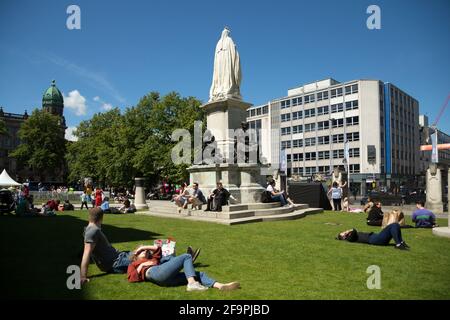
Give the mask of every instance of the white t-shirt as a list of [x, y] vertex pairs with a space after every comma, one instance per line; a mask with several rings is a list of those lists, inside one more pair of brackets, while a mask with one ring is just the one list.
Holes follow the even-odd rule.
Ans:
[[332, 189], [331, 195], [332, 193], [332, 199], [338, 199], [342, 198], [342, 189], [339, 187], [332, 187], [332, 188], [331, 191]]
[[272, 185], [269, 184], [266, 189], [266, 191], [269, 191], [270, 193], [274, 192], [274, 190], [272, 186]]

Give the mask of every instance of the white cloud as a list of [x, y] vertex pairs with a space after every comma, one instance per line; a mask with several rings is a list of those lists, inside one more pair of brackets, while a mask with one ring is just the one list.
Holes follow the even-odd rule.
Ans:
[[103, 103], [101, 108], [106, 111], [110, 111], [113, 107], [111, 104], [107, 103]]
[[69, 141], [78, 141], [78, 139], [73, 133], [76, 129], [76, 127], [68, 127], [66, 130], [65, 135], [65, 139]]
[[73, 110], [77, 116], [87, 115], [86, 114], [86, 109], [87, 111], [86, 103], [86, 99], [80, 94], [78, 90], [74, 90], [70, 92], [69, 91], [69, 95], [64, 97], [64, 106], [69, 108]]
[[99, 96], [95, 96], [93, 99], [93, 101], [97, 101], [96, 102], [100, 101], [100, 97]]

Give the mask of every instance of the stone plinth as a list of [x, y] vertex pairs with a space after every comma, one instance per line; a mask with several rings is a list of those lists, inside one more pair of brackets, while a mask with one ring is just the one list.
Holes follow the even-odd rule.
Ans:
[[[433, 234], [439, 236], [446, 237], [450, 238], [450, 196], [448, 200], [448, 205], [447, 210], [448, 208], [448, 227], [443, 227], [433, 228]], [[450, 169], [448, 169], [448, 184], [450, 190]]]
[[207, 128], [214, 135], [217, 146], [225, 160], [225, 162], [230, 163], [234, 156], [234, 142], [235, 140], [233, 130], [241, 128], [241, 123], [247, 119], [246, 110], [253, 105], [238, 99], [229, 98], [228, 99], [211, 102], [205, 104], [200, 107], [205, 110], [207, 117]]
[[222, 181], [225, 188], [236, 198], [239, 203], [255, 203], [260, 202], [261, 193], [264, 191], [265, 177], [261, 175], [261, 170], [262, 166], [257, 164], [248, 164], [222, 164], [200, 165], [195, 165], [188, 168], [190, 175], [190, 184], [195, 182], [199, 183], [199, 188], [204, 191], [205, 196], [209, 194], [215, 188], [218, 181]]
[[148, 209], [148, 206], [146, 202], [145, 191], [144, 183], [145, 179], [146, 178], [135, 178], [135, 201], [134, 206], [135, 204], [136, 209]]
[[435, 166], [431, 165], [427, 170], [426, 177], [426, 207], [430, 210], [436, 214], [443, 214], [442, 189], [442, 183], [441, 170]]

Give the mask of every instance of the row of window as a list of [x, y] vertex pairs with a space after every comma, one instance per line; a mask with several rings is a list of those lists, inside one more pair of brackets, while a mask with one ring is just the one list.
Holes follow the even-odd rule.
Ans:
[[260, 115], [268, 114], [269, 110], [267, 105], [265, 106], [254, 108], [247, 110], [247, 117], [259, 116]]
[[[287, 162], [296, 162], [306, 160], [304, 161], [317, 160], [323, 160], [330, 159], [330, 151], [320, 151], [316, 152], [311, 152], [299, 153], [287, 154], [286, 159], [287, 157]], [[340, 159], [344, 158], [344, 149], [340, 149], [338, 150], [332, 150], [331, 154], [333, 159]], [[349, 151], [349, 157], [352, 158], [360, 157], [360, 148], [350, 148]]]
[[[330, 138], [329, 136], [320, 136], [316, 138], [316, 137], [301, 139], [297, 139], [286, 141], [282, 141], [281, 145], [282, 149], [296, 148], [306, 146], [324, 145], [329, 144]], [[352, 141], [359, 141], [359, 132], [346, 133], [347, 141], [351, 142]], [[337, 134], [332, 136], [333, 143], [340, 143], [344, 142], [344, 134]]]
[[281, 108], [287, 108], [291, 106], [295, 106], [308, 103], [312, 103], [312, 102], [325, 100], [329, 97], [333, 98], [343, 96], [345, 91], [345, 95], [351, 94], [358, 93], [358, 84], [353, 84], [355, 85], [351, 85], [330, 90], [331, 91], [322, 91], [315, 94], [309, 94], [302, 97], [298, 97], [281, 101]]
[[[315, 167], [296, 167], [292, 168], [292, 174], [299, 175], [305, 175], [307, 176], [312, 175], [318, 173], [325, 174], [330, 172], [330, 166], [319, 166]], [[350, 164], [349, 169], [350, 173], [359, 173], [360, 171], [360, 164]]]
[[[329, 121], [321, 121], [323, 122], [318, 122], [316, 127], [316, 123], [312, 123], [301, 125], [295, 125], [291, 127], [285, 127], [281, 128], [281, 136], [292, 134], [315, 131], [316, 130], [322, 130], [329, 129]], [[345, 118], [345, 122], [346, 126], [359, 125], [359, 117], [357, 116]], [[344, 119], [331, 119], [332, 128], [344, 127]]]
[[[318, 107], [316, 113], [316, 109], [307, 109], [303, 111], [298, 111], [290, 113], [281, 114], [281, 122], [287, 122], [285, 121], [296, 120], [305, 118], [314, 117], [317, 112], [317, 116], [329, 114], [331, 109], [331, 113], [343, 112], [344, 108], [344, 103], [337, 103], [339, 104], [334, 104], [330, 106], [326, 106]], [[346, 111], [358, 109], [359, 104], [357, 99], [352, 101], [347, 101], [345, 104], [345, 109]]]

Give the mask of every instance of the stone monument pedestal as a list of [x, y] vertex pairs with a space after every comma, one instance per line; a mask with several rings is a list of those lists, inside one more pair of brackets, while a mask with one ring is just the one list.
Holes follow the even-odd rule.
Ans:
[[266, 189], [262, 186], [265, 185], [265, 177], [261, 175], [260, 171], [262, 166], [257, 164], [225, 164], [195, 165], [188, 168], [190, 175], [190, 183], [199, 182], [199, 188], [203, 190], [206, 197], [209, 194], [211, 190], [215, 189], [217, 181], [222, 181], [225, 188], [236, 198], [239, 203], [260, 203], [261, 193]]
[[[448, 204], [448, 227], [443, 227], [433, 228], [433, 234], [439, 236], [446, 237], [450, 238], [450, 198], [447, 200], [449, 201]], [[450, 169], [448, 169], [448, 185], [450, 188]]]
[[145, 178], [139, 177], [140, 178], [135, 178], [135, 201], [134, 206], [135, 204], [136, 209], [148, 209], [148, 206], [146, 202], [145, 189], [144, 184]]
[[443, 214], [442, 189], [442, 180], [441, 171], [434, 163], [427, 169], [426, 176], [426, 208], [430, 210], [436, 214]]

